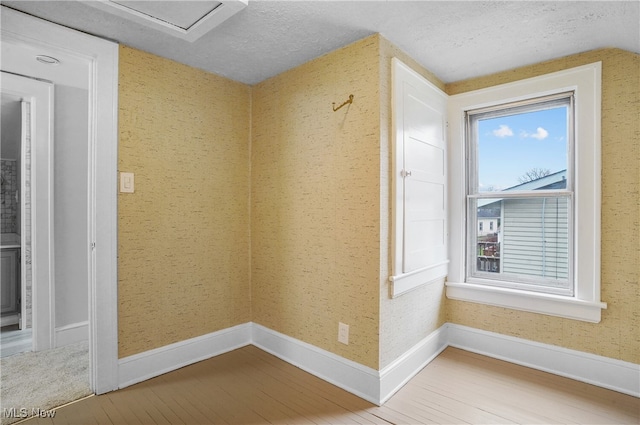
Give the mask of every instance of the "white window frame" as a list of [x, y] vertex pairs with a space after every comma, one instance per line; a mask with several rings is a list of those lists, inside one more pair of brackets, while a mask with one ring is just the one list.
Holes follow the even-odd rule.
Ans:
[[[607, 306], [600, 299], [600, 231], [601, 183], [601, 62], [590, 64], [524, 80], [451, 96], [448, 104], [449, 130], [449, 170], [456, 170], [449, 175], [449, 214], [450, 232], [449, 249], [450, 265], [446, 293], [448, 298], [485, 304], [597, 323], [601, 321], [601, 310]], [[574, 251], [573, 266], [574, 292], [572, 296], [560, 295], [470, 283], [467, 278], [466, 259], [467, 246], [466, 195], [466, 172], [465, 111], [562, 93], [570, 91], [575, 93], [574, 199], [573, 236]]]
[[[500, 267], [501, 273], [497, 274], [476, 269], [477, 233], [471, 231], [475, 222], [481, 220], [473, 214], [477, 209], [477, 202], [484, 199], [500, 198], [504, 200], [561, 199], [567, 200], [568, 223], [573, 223], [573, 156], [574, 132], [573, 128], [574, 118], [574, 92], [568, 92], [542, 98], [534, 98], [518, 104], [508, 103], [499, 105], [486, 111], [466, 111], [474, 117], [467, 117], [467, 127], [482, 119], [485, 112], [489, 112], [492, 118], [517, 113], [525, 113], [563, 106], [568, 108], [567, 121], [567, 162], [565, 167], [566, 185], [565, 189], [504, 191], [494, 192], [481, 192], [478, 187], [478, 176], [470, 172], [467, 173], [467, 218], [469, 230], [467, 234], [467, 283], [481, 284], [563, 295], [573, 295], [574, 288], [573, 269], [568, 263], [568, 277], [562, 281], [541, 277], [511, 274], [504, 274], [504, 263]], [[476, 131], [466, 128], [467, 169], [477, 172], [479, 154]], [[571, 262], [573, 257], [573, 245], [572, 240], [573, 226], [569, 226], [568, 232], [569, 242], [567, 248], [568, 261]], [[501, 249], [500, 262], [504, 261], [506, 253], [503, 245]], [[504, 217], [504, 208], [501, 213]], [[503, 239], [505, 229], [503, 226]]]

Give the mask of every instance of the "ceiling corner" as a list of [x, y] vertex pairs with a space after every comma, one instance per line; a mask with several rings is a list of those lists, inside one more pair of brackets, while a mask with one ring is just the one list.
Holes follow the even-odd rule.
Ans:
[[125, 19], [191, 42], [195, 41], [246, 7], [249, 0], [201, 0], [172, 2], [149, 0], [141, 1], [119, 0], [80, 0], [85, 4]]

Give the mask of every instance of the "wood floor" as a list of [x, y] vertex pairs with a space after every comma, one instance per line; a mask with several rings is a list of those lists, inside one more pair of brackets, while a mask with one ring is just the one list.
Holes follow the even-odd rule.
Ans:
[[640, 399], [564, 378], [452, 348], [448, 348], [396, 394], [382, 407], [376, 406], [317, 378], [253, 346], [248, 346], [112, 393], [91, 397], [56, 410], [54, 419], [32, 418], [25, 424], [356, 424], [464, 424], [524, 423], [531, 424], [575, 423], [584, 424], [640, 424]]

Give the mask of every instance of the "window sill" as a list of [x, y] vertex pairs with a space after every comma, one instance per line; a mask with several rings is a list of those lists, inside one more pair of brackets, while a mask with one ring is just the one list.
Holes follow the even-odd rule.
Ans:
[[606, 308], [606, 303], [582, 300], [571, 297], [529, 292], [518, 290], [464, 283], [446, 282], [446, 297], [452, 299], [502, 307], [518, 310], [555, 316], [594, 323], [599, 323], [601, 319], [601, 310]]
[[408, 273], [390, 277], [389, 279], [391, 283], [391, 297], [394, 298], [418, 287], [442, 278], [446, 277], [448, 268], [449, 261], [445, 261], [431, 266]]

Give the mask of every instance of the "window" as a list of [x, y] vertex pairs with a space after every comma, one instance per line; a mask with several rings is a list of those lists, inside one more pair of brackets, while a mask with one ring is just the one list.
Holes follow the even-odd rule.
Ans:
[[[573, 91], [508, 104], [466, 111], [467, 187], [467, 222], [479, 222], [479, 232], [470, 232], [467, 236], [467, 281], [481, 284], [568, 295], [573, 294], [568, 265], [571, 259], [570, 226], [573, 194], [570, 161], [573, 149]], [[489, 232], [483, 232], [483, 220], [492, 216], [504, 217], [501, 232], [493, 233], [493, 222], [489, 221]]]
[[604, 304], [600, 300], [600, 88], [601, 63], [597, 63], [534, 78], [453, 96], [449, 100], [449, 170], [457, 170], [449, 178], [450, 266], [447, 282], [447, 297], [457, 299], [599, 323]]

